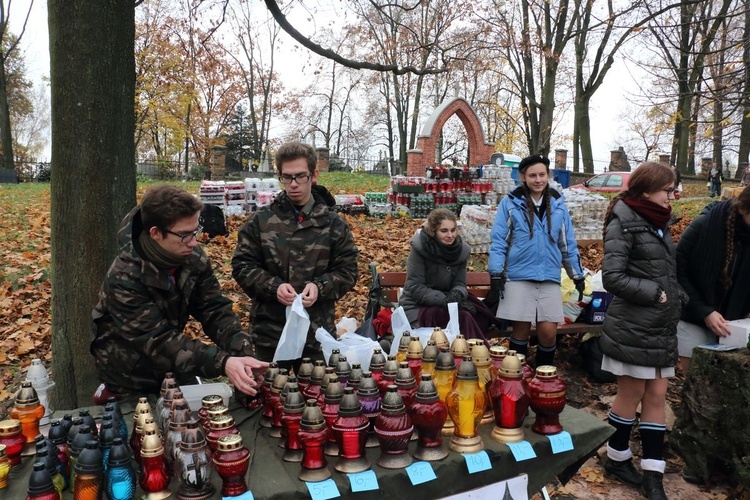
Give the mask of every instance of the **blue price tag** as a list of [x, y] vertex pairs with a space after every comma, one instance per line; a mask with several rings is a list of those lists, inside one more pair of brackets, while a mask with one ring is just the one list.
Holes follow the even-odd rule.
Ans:
[[326, 480], [318, 482], [307, 482], [305, 483], [313, 500], [325, 500], [341, 496], [335, 482], [330, 478]]
[[518, 462], [530, 459], [536, 458], [536, 454], [531, 445], [528, 441], [522, 441], [518, 442], [512, 443], [507, 443], [516, 461]]
[[238, 496], [230, 497], [222, 497], [222, 500], [254, 500], [254, 497], [251, 491], [248, 490], [248, 491]]
[[465, 459], [469, 473], [471, 474], [482, 471], [489, 470], [492, 468], [488, 455], [486, 451], [481, 451], [477, 453], [464, 453], [463, 455]]
[[347, 474], [349, 478], [352, 492], [356, 492], [374, 490], [379, 490], [379, 486], [377, 478], [373, 470], [368, 470], [363, 472], [354, 474]]
[[413, 485], [416, 485], [433, 480], [437, 478], [436, 474], [428, 462], [420, 461], [422, 462], [416, 462], [406, 468], [407, 473]]
[[547, 436], [550, 441], [553, 455], [554, 454], [573, 450], [574, 448], [571, 436], [567, 431], [563, 431], [557, 434]]

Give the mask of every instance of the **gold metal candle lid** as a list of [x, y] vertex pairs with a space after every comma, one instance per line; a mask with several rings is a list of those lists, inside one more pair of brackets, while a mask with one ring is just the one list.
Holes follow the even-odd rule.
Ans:
[[164, 450], [161, 440], [155, 428], [150, 428], [144, 432], [141, 444], [141, 456], [146, 458], [153, 457], [157, 457], [162, 455]]
[[503, 346], [492, 346], [489, 351], [490, 353], [491, 358], [504, 358], [508, 352], [508, 348], [507, 348]]
[[443, 330], [439, 327], [435, 326], [432, 334], [430, 340], [434, 341], [438, 348], [443, 347], [450, 347], [447, 337]]
[[223, 404], [223, 397], [219, 395], [214, 394], [206, 396], [201, 399], [201, 403], [203, 408], [207, 409]]
[[522, 367], [526, 365], [526, 357], [525, 355], [520, 353], [516, 353], [516, 356], [519, 360], [522, 366]]
[[0, 421], [0, 436], [5, 436], [14, 435], [22, 431], [21, 422], [16, 419], [10, 419], [6, 420]]
[[553, 378], [557, 376], [557, 370], [555, 366], [549, 365], [543, 365], [536, 368], [536, 373], [537, 377], [542, 378]]
[[502, 376], [510, 378], [521, 378], [523, 371], [523, 367], [519, 358], [515, 353], [515, 351], [508, 351], [508, 353], [503, 360], [502, 365], [499, 371]]
[[217, 449], [220, 451], [230, 451], [242, 448], [243, 444], [242, 438], [240, 434], [231, 434], [229, 435], [225, 435], [219, 438], [217, 444]]
[[219, 417], [223, 415], [228, 414], [228, 408], [222, 404], [223, 405], [217, 405], [208, 409], [207, 414], [209, 421]]
[[6, 456], [6, 445], [2, 444], [0, 444], [0, 458], [5, 458]]
[[424, 349], [419, 337], [414, 336], [411, 340], [408, 345], [407, 354], [407, 358], [412, 359], [421, 359]]
[[470, 354], [469, 346], [464, 336], [459, 334], [456, 338], [451, 346], [451, 353], [455, 356], [461, 356], [465, 355]]
[[153, 422], [153, 416], [150, 412], [148, 413], [141, 413], [136, 416], [135, 427], [137, 432], [142, 432], [146, 424], [149, 419]]
[[472, 360], [476, 365], [480, 367], [485, 366], [491, 364], [490, 351], [483, 342], [477, 342], [472, 346], [471, 350], [471, 354]]
[[160, 437], [160, 430], [156, 424], [153, 418], [154, 417], [147, 417], [145, 423], [142, 428], [141, 435], [145, 435], [148, 431], [153, 430], [155, 431], [156, 435]]
[[143, 413], [147, 413], [151, 414], [152, 411], [147, 399], [144, 397], [140, 397], [135, 407], [133, 419], [136, 421], [138, 417], [138, 415]]
[[234, 426], [235, 422], [233, 418], [230, 414], [222, 414], [210, 420], [209, 425], [212, 430], [221, 430], [229, 428]]

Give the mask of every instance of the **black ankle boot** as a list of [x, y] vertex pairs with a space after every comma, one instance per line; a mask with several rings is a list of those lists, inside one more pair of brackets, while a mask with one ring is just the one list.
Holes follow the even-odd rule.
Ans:
[[664, 491], [663, 484], [663, 474], [655, 471], [643, 471], [643, 481], [640, 488], [642, 494], [648, 498], [648, 500], [667, 500], [667, 497]]
[[633, 464], [632, 458], [622, 461], [617, 461], [607, 458], [604, 467], [606, 475], [613, 476], [622, 482], [629, 485], [637, 487], [641, 486], [643, 481], [643, 477], [635, 468]]

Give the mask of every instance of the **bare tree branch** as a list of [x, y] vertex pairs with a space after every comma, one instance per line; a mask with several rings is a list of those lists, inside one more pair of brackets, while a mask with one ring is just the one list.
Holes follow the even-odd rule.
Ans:
[[346, 58], [340, 55], [332, 50], [324, 48], [303, 35], [292, 26], [280, 9], [276, 0], [264, 0], [265, 4], [267, 8], [281, 28], [307, 49], [321, 56], [334, 61], [343, 66], [358, 70], [363, 69], [384, 72], [390, 72], [398, 75], [407, 73], [411, 73], [417, 75], [440, 74], [446, 72], [448, 69], [425, 68], [419, 69], [412, 66], [399, 67], [398, 65], [390, 64], [386, 65], [378, 63], [373, 63], [365, 61], [358, 61]]

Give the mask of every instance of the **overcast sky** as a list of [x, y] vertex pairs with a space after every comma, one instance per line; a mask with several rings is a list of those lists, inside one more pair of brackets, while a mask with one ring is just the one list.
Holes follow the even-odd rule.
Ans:
[[[632, 78], [622, 63], [618, 62], [605, 79], [602, 88], [597, 92], [592, 100], [590, 113], [592, 124], [593, 154], [597, 171], [606, 167], [610, 156], [610, 150], [617, 147], [615, 140], [617, 133], [618, 115], [622, 113], [627, 104], [623, 96], [626, 92], [635, 88]], [[49, 77], [49, 47], [47, 23], [47, 4], [45, 0], [34, 0], [32, 11], [21, 45], [25, 53], [28, 76], [36, 85], [40, 85], [43, 77]], [[20, 32], [27, 4], [15, 2], [9, 16], [11, 30], [15, 33]], [[298, 60], [285, 67], [279, 66], [283, 81], [303, 81], [307, 80], [298, 78], [299, 67]], [[552, 150], [562, 147], [570, 150], [570, 145], [560, 144], [552, 144]], [[567, 123], [559, 128], [571, 129], [563, 133], [572, 134], [572, 124]], [[50, 159], [49, 145], [42, 156], [45, 161]], [[296, 44], [282, 32], [287, 41], [284, 45], [287, 47]], [[573, 110], [571, 109], [566, 112], [567, 122], [572, 120]], [[284, 78], [285, 69], [292, 77]], [[281, 61], [289, 59], [280, 57]], [[554, 152], [549, 154], [554, 158]]]

